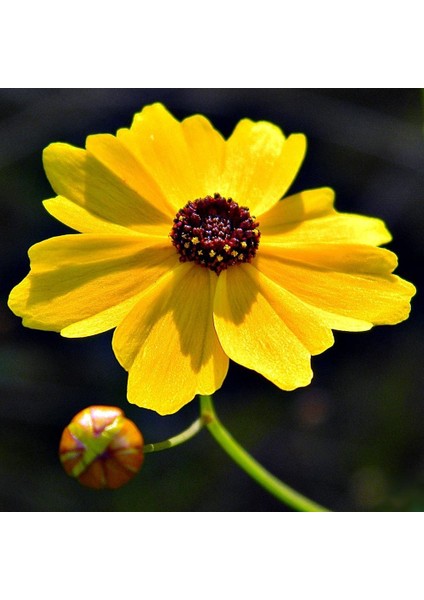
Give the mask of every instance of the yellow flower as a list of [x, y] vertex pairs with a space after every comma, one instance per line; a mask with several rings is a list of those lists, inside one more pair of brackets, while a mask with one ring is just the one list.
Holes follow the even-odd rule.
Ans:
[[415, 286], [392, 274], [398, 261], [392, 252], [376, 247], [392, 239], [383, 222], [375, 218], [335, 212], [333, 191], [329, 188], [308, 190], [280, 200], [292, 183], [303, 160], [306, 147], [305, 137], [298, 133], [285, 138], [279, 127], [267, 122], [240, 121], [226, 142], [205, 117], [196, 115], [179, 122], [160, 104], [153, 104], [135, 115], [131, 128], [118, 130], [117, 135], [94, 135], [87, 138], [85, 151], [63, 143], [51, 144], [44, 152], [44, 168], [57, 197], [44, 201], [46, 211], [80, 234], [63, 235], [37, 244], [30, 249], [31, 273], [11, 292], [9, 305], [27, 327], [58, 331], [65, 337], [89, 336], [115, 328], [112, 347], [120, 363], [129, 373], [128, 398], [130, 402], [166, 415], [177, 411], [197, 394], [213, 394], [223, 383], [230, 359], [265, 376], [281, 389], [289, 390], [309, 384], [312, 374], [309, 358], [329, 348], [334, 342], [332, 330], [363, 331], [379, 324], [395, 324], [407, 318]]

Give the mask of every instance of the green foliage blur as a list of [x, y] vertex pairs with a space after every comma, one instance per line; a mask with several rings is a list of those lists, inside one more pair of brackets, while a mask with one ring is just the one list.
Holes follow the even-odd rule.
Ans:
[[134, 113], [153, 101], [162, 101], [178, 119], [196, 113], [205, 114], [226, 137], [242, 117], [269, 120], [281, 126], [285, 133], [304, 132], [308, 139], [308, 153], [302, 169], [290, 192], [324, 185], [335, 188], [337, 209], [384, 218], [395, 239], [388, 247], [399, 255], [398, 274], [418, 286], [409, 321], [393, 327], [379, 327], [365, 333], [337, 333], [335, 346], [313, 360], [314, 380], [308, 388], [284, 393], [257, 374], [233, 364], [223, 387], [215, 396], [216, 409], [224, 424], [255, 458], [285, 482], [312, 499], [336, 511], [424, 511], [423, 360], [424, 328], [421, 296], [424, 218], [424, 116], [419, 89], [2, 89], [0, 93], [0, 507], [1, 511], [289, 511], [237, 468], [205, 431], [181, 447], [147, 456], [141, 473], [121, 490], [98, 492], [84, 488], [64, 474], [56, 454], [61, 432], [76, 412], [94, 403], [120, 406], [140, 427], [147, 442], [159, 441], [180, 432], [198, 416], [196, 400], [174, 416], [165, 417], [131, 406], [126, 402], [126, 374], [115, 360], [111, 348], [111, 332], [80, 340], [62, 338], [58, 334], [25, 329], [6, 305], [8, 293], [28, 272], [27, 249], [40, 240], [70, 232], [45, 212], [40, 201], [54, 195], [42, 170], [41, 150], [51, 142], [62, 141], [83, 147], [86, 135], [128, 127]]

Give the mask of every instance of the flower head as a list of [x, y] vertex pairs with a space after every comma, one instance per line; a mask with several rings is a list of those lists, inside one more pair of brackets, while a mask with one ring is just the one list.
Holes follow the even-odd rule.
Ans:
[[121, 409], [109, 406], [92, 406], [79, 412], [64, 430], [61, 437], [59, 448], [59, 456], [62, 464], [67, 474], [77, 479], [83, 485], [97, 489], [105, 488], [114, 489], [118, 488], [130, 481], [140, 470], [144, 460], [143, 450], [144, 442], [141, 432], [133, 422], [125, 417]]
[[160, 104], [153, 104], [135, 115], [131, 128], [118, 130], [117, 135], [89, 135], [84, 150], [62, 143], [52, 144], [44, 151], [44, 167], [57, 197], [44, 201], [46, 211], [79, 233], [44, 240], [30, 249], [31, 272], [11, 293], [9, 305], [28, 327], [58, 331], [66, 337], [88, 336], [114, 328], [113, 348], [119, 362], [129, 373], [128, 400], [166, 415], [177, 411], [197, 394], [211, 394], [223, 384], [230, 359], [265, 376], [281, 389], [290, 390], [309, 384], [312, 376], [310, 358], [330, 347], [334, 341], [332, 330], [365, 331], [378, 324], [395, 324], [407, 318], [415, 287], [392, 273], [397, 263], [394, 253], [378, 247], [392, 239], [382, 220], [335, 211], [334, 194], [330, 188], [312, 189], [284, 198], [303, 160], [306, 148], [305, 136], [297, 133], [286, 138], [278, 127], [268, 122], [240, 121], [227, 141], [202, 116], [196, 115], [179, 122]]

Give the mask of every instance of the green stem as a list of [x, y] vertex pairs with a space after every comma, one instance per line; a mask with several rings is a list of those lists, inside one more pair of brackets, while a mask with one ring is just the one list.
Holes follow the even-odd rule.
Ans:
[[197, 434], [201, 430], [204, 425], [204, 420], [200, 417], [190, 425], [187, 429], [175, 436], [161, 442], [148, 444], [144, 445], [144, 453], [149, 453], [164, 450], [176, 446], [185, 442]]
[[212, 435], [221, 446], [237, 464], [251, 476], [259, 484], [281, 501], [295, 510], [309, 512], [328, 512], [328, 509], [325, 508], [305, 497], [282, 482], [263, 467], [240, 446], [229, 433], [220, 422], [215, 412], [211, 395], [199, 395], [200, 400], [201, 414], [204, 423]]

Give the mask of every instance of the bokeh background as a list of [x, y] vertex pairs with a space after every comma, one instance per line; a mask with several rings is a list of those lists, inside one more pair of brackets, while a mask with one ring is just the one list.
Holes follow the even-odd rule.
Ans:
[[89, 133], [111, 132], [129, 125], [134, 113], [150, 102], [162, 101], [178, 119], [200, 111], [227, 137], [240, 118], [265, 119], [280, 125], [286, 133], [304, 132], [309, 142], [305, 163], [290, 192], [326, 185], [336, 189], [338, 210], [384, 218], [395, 239], [388, 247], [398, 254], [400, 263], [397, 273], [418, 286], [410, 320], [394, 327], [381, 327], [359, 334], [335, 332], [336, 346], [312, 360], [315, 378], [309, 387], [289, 393], [280, 391], [257, 374], [232, 364], [223, 388], [214, 396], [217, 412], [231, 433], [267, 468], [295, 489], [336, 511], [424, 511], [423, 359], [424, 353], [422, 286], [424, 211], [424, 117], [421, 91], [414, 89], [0, 89], [0, 507], [1, 511], [283, 511], [287, 509], [261, 489], [231, 462], [206, 431], [179, 448], [147, 456], [141, 473], [122, 490], [97, 492], [82, 487], [65, 475], [56, 456], [61, 432], [76, 412], [92, 404], [119, 405], [141, 428], [147, 442], [159, 441], [177, 433], [196, 419], [198, 408], [195, 401], [173, 416], [165, 417], [131, 406], [126, 402], [126, 376], [110, 350], [111, 332], [80, 340], [68, 340], [54, 333], [25, 329], [7, 307], [7, 295], [28, 271], [27, 249], [34, 243], [69, 231], [45, 212], [40, 201], [54, 195], [42, 169], [41, 150], [52, 141], [65, 141], [81, 147]]

